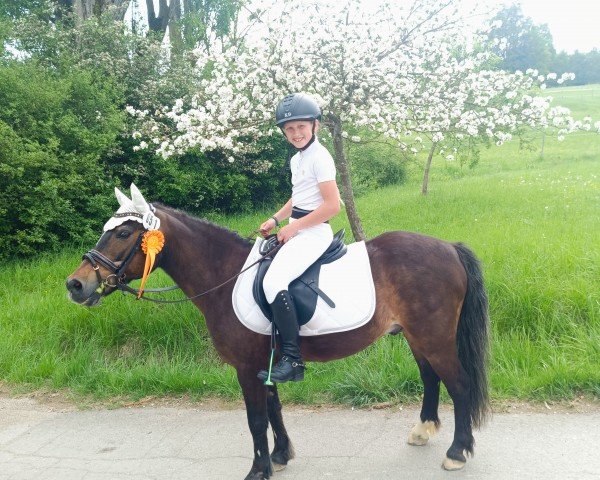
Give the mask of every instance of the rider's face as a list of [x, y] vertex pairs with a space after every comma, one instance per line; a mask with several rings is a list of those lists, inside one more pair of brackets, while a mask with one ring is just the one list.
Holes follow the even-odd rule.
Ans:
[[[292, 120], [284, 124], [283, 131], [288, 141], [296, 148], [300, 149], [307, 145], [312, 138], [313, 122], [305, 120]], [[318, 129], [319, 122], [315, 120], [315, 134]]]

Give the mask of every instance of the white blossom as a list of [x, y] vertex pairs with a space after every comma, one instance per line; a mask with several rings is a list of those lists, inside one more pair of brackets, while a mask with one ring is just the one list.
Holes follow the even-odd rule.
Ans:
[[[281, 0], [282, 8], [263, 11], [261, 18], [265, 31], [261, 37], [242, 45], [225, 37], [208, 51], [197, 51], [199, 80], [195, 94], [175, 101], [174, 105], [157, 108], [153, 115], [127, 106], [126, 111], [141, 123], [134, 136], [148, 138], [138, 146], [153, 144], [158, 154], [168, 157], [195, 147], [202, 151], [219, 149], [239, 156], [256, 148], [257, 140], [268, 135], [281, 134], [278, 128], [273, 128], [273, 112], [278, 101], [291, 92], [303, 91], [313, 95], [323, 109], [323, 134], [332, 128], [334, 119], [341, 119], [341, 137], [347, 141], [361, 142], [361, 137], [347, 132], [367, 129], [397, 141], [399, 149], [417, 154], [432, 140], [441, 150], [459, 153], [457, 147], [471, 138], [487, 138], [500, 146], [527, 127], [562, 129], [560, 137], [577, 130], [591, 129], [591, 118], [577, 124], [567, 109], [552, 106], [552, 97], [535, 95], [546, 87], [545, 80], [560, 84], [575, 77], [572, 73], [540, 75], [536, 69], [512, 73], [486, 69], [491, 53], [469, 50], [460, 61], [456, 56], [457, 46], [481, 42], [479, 37], [466, 40], [464, 29], [453, 12], [432, 14], [438, 6], [436, 0], [422, 0], [414, 4], [414, 10], [391, 11], [388, 4], [366, 17], [358, 2], [350, 0], [326, 4], [313, 0], [302, 1]], [[598, 121], [593, 129], [600, 130]]]

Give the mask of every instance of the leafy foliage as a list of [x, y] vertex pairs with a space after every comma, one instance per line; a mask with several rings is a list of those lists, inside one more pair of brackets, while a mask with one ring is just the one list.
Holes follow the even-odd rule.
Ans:
[[554, 71], [567, 71], [575, 73], [575, 79], [570, 83], [574, 85], [583, 85], [595, 83], [600, 83], [600, 50], [596, 49], [586, 53], [576, 52], [572, 54], [568, 54], [564, 52], [557, 54], [553, 62], [553, 67]]
[[519, 5], [511, 5], [498, 12], [492, 21], [495, 26], [491, 30], [489, 36], [490, 40], [497, 40], [493, 49], [502, 60], [499, 68], [510, 71], [520, 70], [524, 71], [531, 68], [535, 68], [544, 73], [551, 72], [552, 61], [556, 53], [553, 44], [553, 40], [547, 25], [535, 25], [530, 17], [525, 17]]
[[123, 123], [123, 113], [114, 105], [119, 90], [109, 82], [92, 84], [89, 73], [81, 71], [59, 78], [33, 63], [25, 64], [14, 62], [0, 70], [0, 205], [0, 259], [12, 256], [32, 255], [42, 250], [55, 248], [74, 237], [92, 239], [99, 223], [110, 211], [105, 193], [110, 183], [97, 160], [111, 149]]
[[357, 196], [362, 196], [376, 189], [392, 185], [400, 185], [406, 181], [407, 173], [407, 159], [395, 146], [381, 140], [381, 136], [371, 134], [365, 129], [351, 129], [351, 133], [360, 135], [361, 143], [348, 142], [347, 148], [354, 193]]
[[[152, 153], [133, 151], [133, 123], [124, 108], [126, 104], [151, 111], [186, 94], [193, 88], [195, 77], [190, 58], [185, 56], [170, 57], [168, 51], [151, 38], [132, 34], [108, 16], [95, 17], [78, 25], [69, 18], [50, 20], [37, 12], [24, 10], [11, 14], [10, 43], [18, 49], [18, 59], [7, 53], [0, 68], [0, 206], [0, 260], [16, 256], [28, 256], [57, 247], [67, 241], [92, 242], [104, 220], [114, 211], [112, 188], [136, 181], [149, 197], [198, 214], [217, 210], [230, 212], [248, 209], [263, 202], [280, 201], [285, 177], [280, 173], [286, 154], [280, 140], [259, 141], [254, 156], [247, 156], [232, 166], [220, 151], [190, 152], [180, 158], [167, 161]], [[268, 155], [280, 160], [265, 162], [263, 155]]]

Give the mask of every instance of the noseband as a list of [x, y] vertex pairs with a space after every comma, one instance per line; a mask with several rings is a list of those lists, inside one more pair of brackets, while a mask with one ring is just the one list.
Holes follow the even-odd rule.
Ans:
[[[127, 255], [124, 261], [118, 265], [99, 251], [93, 249], [87, 252], [83, 256], [83, 260], [89, 261], [96, 274], [99, 285], [95, 292], [101, 295], [105, 290], [108, 287], [121, 289], [125, 284], [125, 274], [123, 273], [133, 258], [136, 252], [140, 248], [143, 238], [143, 231], [138, 237], [135, 243]], [[99, 264], [108, 269], [111, 273], [104, 279], [100, 277]]]

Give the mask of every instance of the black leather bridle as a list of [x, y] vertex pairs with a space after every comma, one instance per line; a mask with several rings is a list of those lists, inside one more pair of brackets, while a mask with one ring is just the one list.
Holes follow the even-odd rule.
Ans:
[[[145, 231], [140, 233], [135, 243], [125, 258], [125, 260], [118, 265], [99, 251], [93, 249], [87, 252], [83, 256], [83, 260], [89, 261], [96, 274], [99, 285], [95, 292], [100, 296], [104, 293], [107, 287], [120, 290], [124, 293], [130, 293], [137, 296], [138, 292], [127, 284], [124, 272], [140, 247], [145, 233]], [[199, 294], [179, 300], [161, 300], [146, 297], [143, 295], [139, 298], [157, 303], [178, 303], [188, 301], [205, 295], [219, 288], [232, 281], [270, 255], [274, 254], [283, 244], [277, 243], [277, 235], [270, 235], [260, 251], [261, 257], [256, 261], [235, 275], [220, 284], [205, 291]], [[173, 290], [179, 289], [178, 285], [157, 289], [145, 289], [144, 292], [160, 293]], [[111, 273], [104, 279], [100, 276], [99, 264], [108, 269]], [[131, 213], [125, 213], [117, 216], [124, 216], [131, 215]]]
[[[123, 286], [127, 286], [125, 282], [125, 274], [124, 272], [140, 247], [143, 239], [144, 231], [138, 237], [135, 243], [123, 261], [117, 264], [100, 252], [94, 249], [87, 252], [83, 255], [83, 260], [89, 261], [96, 274], [99, 285], [95, 292], [102, 295], [107, 287], [124, 290]], [[104, 280], [101, 277], [98, 263], [111, 272]]]

